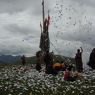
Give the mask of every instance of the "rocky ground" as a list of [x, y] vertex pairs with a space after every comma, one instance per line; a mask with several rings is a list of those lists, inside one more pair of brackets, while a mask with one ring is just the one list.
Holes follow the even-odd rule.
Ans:
[[56, 76], [48, 75], [44, 73], [44, 68], [40, 73], [35, 70], [35, 66], [27, 65], [28, 66], [14, 65], [7, 65], [5, 66], [0, 66], [0, 95], [94, 95], [95, 93], [95, 71], [90, 69], [84, 70], [84, 73], [82, 74], [84, 77], [84, 79], [83, 80], [79, 80], [72, 82], [70, 82], [64, 81], [63, 76], [64, 76], [64, 72], [60, 71], [58, 75]]

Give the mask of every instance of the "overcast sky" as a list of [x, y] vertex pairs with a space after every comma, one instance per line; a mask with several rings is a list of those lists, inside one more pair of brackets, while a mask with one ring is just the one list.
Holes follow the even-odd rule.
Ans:
[[[52, 50], [56, 53], [67, 56], [74, 57], [76, 52], [77, 48], [83, 47], [84, 51], [84, 55], [85, 54], [88, 56], [91, 51], [95, 46], [95, 0], [45, 0], [45, 7], [46, 17], [47, 15], [48, 8], [50, 10], [51, 22], [51, 24], [49, 30], [51, 43], [51, 52]], [[42, 21], [42, 11], [41, 0], [0, 0], [0, 54], [5, 54], [20, 55], [24, 54], [28, 56], [30, 56], [35, 55], [36, 51], [40, 50], [39, 48], [40, 30], [40, 21]]]

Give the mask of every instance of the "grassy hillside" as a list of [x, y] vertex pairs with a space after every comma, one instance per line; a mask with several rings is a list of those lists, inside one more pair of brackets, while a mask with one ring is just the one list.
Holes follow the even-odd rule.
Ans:
[[36, 57], [34, 56], [32, 57], [27, 57], [26, 60], [27, 64], [35, 64], [36, 62]]

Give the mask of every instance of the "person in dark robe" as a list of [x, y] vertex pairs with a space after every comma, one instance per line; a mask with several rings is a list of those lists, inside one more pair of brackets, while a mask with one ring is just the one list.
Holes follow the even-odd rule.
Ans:
[[83, 50], [82, 47], [80, 52], [80, 49], [77, 49], [77, 52], [75, 57], [76, 65], [76, 71], [81, 72], [83, 71], [83, 67], [82, 56]]
[[40, 72], [41, 70], [41, 66], [42, 60], [41, 51], [38, 51], [36, 54], [36, 70]]
[[62, 60], [61, 63], [61, 70], [64, 71], [66, 70], [66, 66], [64, 62]]
[[47, 51], [44, 57], [44, 61], [46, 66], [45, 69], [46, 73], [48, 74], [52, 74], [53, 72], [53, 66], [52, 68], [53, 64], [53, 60], [52, 55], [48, 52], [50, 51]]
[[95, 69], [95, 48], [94, 48], [91, 53], [90, 56], [88, 65], [93, 69]]
[[22, 65], [25, 65], [26, 63], [26, 59], [24, 55], [21, 57], [21, 61]]

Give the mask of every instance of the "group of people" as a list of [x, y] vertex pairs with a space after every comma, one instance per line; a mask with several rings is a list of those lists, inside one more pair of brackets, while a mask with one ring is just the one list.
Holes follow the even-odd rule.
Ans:
[[70, 81], [74, 81], [78, 78], [82, 78], [82, 76], [78, 76], [82, 73], [80, 72], [83, 72], [83, 67], [82, 56], [83, 50], [81, 46], [80, 49], [77, 49], [77, 52], [75, 56], [75, 69], [76, 67], [75, 72], [72, 73], [72, 68], [66, 68], [64, 75], [64, 80]]
[[[75, 58], [76, 65], [76, 69], [78, 72], [82, 72], [83, 70], [83, 66], [82, 57], [83, 49], [81, 47], [81, 51], [79, 48], [77, 51]], [[86, 64], [93, 69], [95, 69], [95, 47], [90, 54], [89, 60], [90, 61]]]
[[[50, 73], [48, 72], [53, 70], [50, 69], [56, 69], [58, 71], [60, 69], [61, 69], [65, 70], [66, 68], [67, 66], [68, 68], [68, 64], [62, 61], [61, 62], [57, 61], [58, 62], [54, 63], [54, 56], [53, 52], [46, 51], [46, 54], [45, 52], [44, 57], [41, 51], [38, 51], [36, 54], [37, 61], [36, 66], [36, 68], [39, 72], [41, 69], [41, 64], [44, 63], [45, 63], [46, 68], [45, 66], [46, 73]], [[82, 72], [83, 71], [83, 67], [82, 56], [83, 49], [81, 47], [81, 52], [80, 49], [78, 49], [75, 57], [76, 65], [76, 69], [78, 72]], [[69, 66], [70, 68], [70, 65]]]
[[[41, 64], [44, 63], [45, 63], [45, 73], [48, 74], [54, 74], [54, 75], [58, 74], [58, 71], [63, 70], [64, 72], [64, 80], [73, 80], [71, 81], [76, 80], [77, 77], [80, 76], [83, 71], [83, 67], [82, 56], [83, 51], [82, 47], [79, 49], [77, 49], [77, 52], [75, 56], [75, 69], [76, 67], [75, 72], [74, 70], [72, 74], [72, 72], [73, 66], [66, 64], [68, 63], [62, 62], [64, 61], [54, 63], [54, 56], [53, 52], [51, 52], [47, 51], [44, 55], [44, 56], [40, 54], [42, 54], [41, 51], [37, 52], [36, 57], [37, 57], [37, 61], [36, 68], [38, 71], [41, 71]], [[90, 58], [88, 64], [92, 69], [95, 69], [95, 48], [94, 48], [91, 53], [90, 56]]]
[[[71, 69], [67, 68], [64, 75], [64, 80], [66, 80], [70, 81], [68, 80], [73, 81], [77, 79], [77, 78], [81, 78], [82, 79], [83, 78], [81, 74], [82, 71], [83, 73], [83, 66], [82, 57], [83, 49], [81, 48], [82, 49], [78, 49], [75, 57], [75, 61], [76, 65], [75, 63], [76, 69], [77, 72], [72, 73], [74, 74], [71, 73]], [[90, 56], [88, 64], [92, 69], [95, 69], [95, 48], [94, 48], [91, 53]]]
[[[40, 51], [39, 50], [36, 54], [36, 70], [40, 72], [42, 68], [41, 64], [42, 65], [43, 62], [45, 65], [45, 73], [47, 74], [51, 74], [55, 75], [59, 73], [57, 72], [61, 71], [59, 70], [64, 71], [64, 80], [74, 80], [76, 79], [76, 75], [77, 76], [83, 72], [83, 68], [82, 55], [83, 51], [82, 47], [79, 49], [77, 49], [77, 52], [75, 56], [75, 72], [74, 70], [72, 74], [72, 72], [73, 66], [67, 63], [62, 61], [60, 62], [61, 61], [56, 61], [56, 63], [54, 63], [54, 56], [55, 56], [53, 52], [45, 51], [47, 52], [43, 53]], [[95, 69], [95, 48], [94, 48], [91, 53], [90, 56], [88, 64], [92, 69]], [[26, 63], [26, 59], [24, 55], [21, 57], [21, 61], [24, 66]]]

